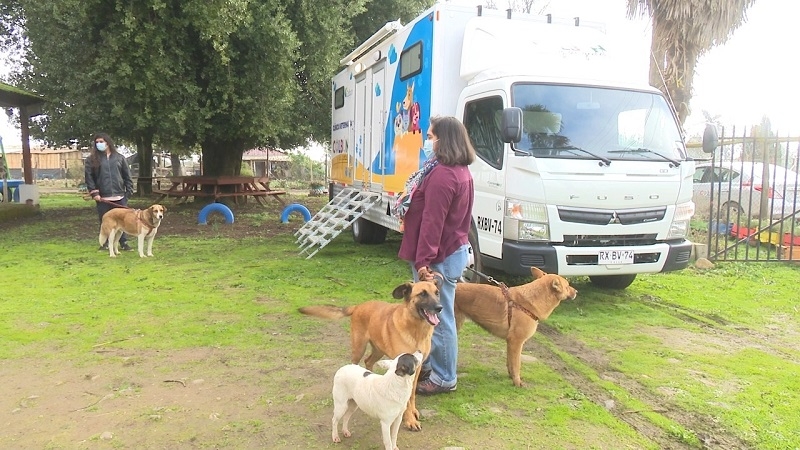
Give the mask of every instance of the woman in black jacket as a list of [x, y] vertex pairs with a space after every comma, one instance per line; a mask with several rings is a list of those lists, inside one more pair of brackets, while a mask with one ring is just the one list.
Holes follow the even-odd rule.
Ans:
[[[91, 151], [85, 162], [85, 180], [88, 192], [95, 201], [99, 219], [102, 224], [103, 214], [116, 207], [127, 207], [128, 198], [133, 194], [133, 185], [128, 165], [124, 156], [118, 153], [112, 139], [106, 133], [98, 133], [93, 136], [92, 146], [95, 151]], [[120, 249], [130, 251], [131, 249], [127, 243], [127, 236], [123, 233], [120, 239]], [[106, 249], [108, 242], [99, 248]]]

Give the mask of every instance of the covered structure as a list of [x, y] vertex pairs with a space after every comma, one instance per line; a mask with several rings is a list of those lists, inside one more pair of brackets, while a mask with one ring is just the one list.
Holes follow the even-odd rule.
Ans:
[[285, 178], [288, 173], [289, 165], [291, 161], [290, 156], [279, 150], [271, 148], [254, 148], [244, 152], [242, 158], [243, 162], [249, 164], [254, 175], [259, 177], [280, 178]]
[[29, 134], [29, 119], [41, 114], [41, 107], [45, 100], [36, 94], [19, 89], [7, 84], [0, 82], [0, 106], [5, 110], [8, 108], [18, 108], [20, 117], [23, 170], [23, 178], [25, 184], [33, 184], [33, 180]]

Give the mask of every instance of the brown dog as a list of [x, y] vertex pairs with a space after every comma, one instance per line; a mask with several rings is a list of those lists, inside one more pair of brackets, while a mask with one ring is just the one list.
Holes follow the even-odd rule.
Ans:
[[140, 257], [145, 257], [144, 248], [144, 242], [147, 238], [147, 251], [146, 256], [152, 257], [152, 243], [166, 211], [165, 206], [155, 204], [144, 210], [138, 210], [127, 208], [115, 208], [110, 210], [103, 215], [99, 237], [99, 242], [102, 247], [107, 241], [110, 257], [116, 257], [119, 253], [119, 241], [124, 231], [130, 236], [138, 236], [138, 251]]
[[[352, 364], [359, 364], [366, 351], [368, 342], [373, 350], [363, 363], [371, 371], [374, 365], [384, 354], [393, 359], [404, 353], [422, 352], [422, 361], [429, 355], [431, 348], [431, 339], [435, 325], [439, 323], [438, 313], [443, 309], [439, 299], [439, 284], [428, 281], [414, 283], [405, 283], [395, 288], [392, 295], [397, 299], [404, 298], [404, 303], [390, 303], [379, 301], [369, 301], [358, 305], [343, 307], [328, 305], [305, 306], [299, 309], [300, 313], [328, 319], [338, 319], [350, 316], [351, 360]], [[420, 364], [416, 370], [412, 392], [403, 416], [403, 422], [409, 430], [420, 430], [419, 414], [415, 404], [415, 391], [421, 368]]]
[[576, 298], [577, 292], [563, 277], [553, 274], [546, 274], [536, 267], [530, 269], [535, 280], [524, 285], [508, 288], [506, 295], [501, 287], [484, 284], [460, 283], [456, 284], [455, 304], [454, 308], [457, 328], [460, 329], [466, 317], [493, 335], [507, 341], [507, 370], [515, 386], [524, 386], [520, 377], [521, 354], [523, 346], [528, 339], [533, 336], [537, 329], [539, 320], [545, 320], [563, 300]]

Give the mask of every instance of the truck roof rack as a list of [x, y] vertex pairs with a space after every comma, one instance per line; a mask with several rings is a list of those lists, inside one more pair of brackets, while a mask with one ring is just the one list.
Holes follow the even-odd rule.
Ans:
[[403, 28], [403, 26], [399, 19], [395, 21], [388, 22], [380, 29], [345, 57], [340, 60], [340, 64], [344, 66], [349, 66], [357, 59], [364, 54], [377, 45], [387, 37]]

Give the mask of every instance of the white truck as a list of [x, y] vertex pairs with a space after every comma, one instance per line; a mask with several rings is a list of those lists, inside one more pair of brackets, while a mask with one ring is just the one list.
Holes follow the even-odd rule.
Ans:
[[[321, 249], [332, 237], [331, 216], [345, 217], [356, 242], [370, 244], [383, 243], [388, 229], [399, 231], [399, 221], [390, 215], [389, 206], [411, 173], [421, 167], [425, 157], [421, 150], [431, 116], [450, 115], [459, 118], [467, 128], [478, 157], [470, 167], [474, 178], [475, 199], [471, 234], [472, 269], [494, 268], [513, 275], [529, 275], [531, 266], [566, 276], [588, 276], [595, 285], [620, 289], [629, 286], [637, 274], [683, 269], [689, 264], [692, 245], [686, 238], [694, 208], [692, 192], [693, 161], [687, 157], [683, 137], [670, 104], [658, 90], [646, 84], [618, 82], [619, 68], [607, 54], [603, 28], [571, 19], [565, 23], [554, 18], [492, 10], [447, 1], [437, 4], [406, 25], [391, 21], [340, 61], [345, 68], [332, 78], [332, 139], [329, 171], [331, 203], [300, 232], [300, 243]], [[715, 145], [716, 134], [708, 133], [707, 146]]]

